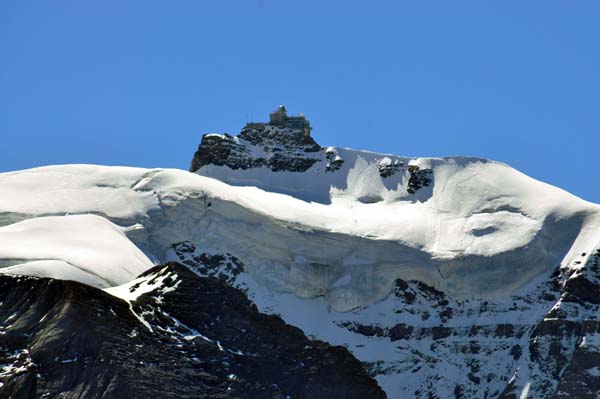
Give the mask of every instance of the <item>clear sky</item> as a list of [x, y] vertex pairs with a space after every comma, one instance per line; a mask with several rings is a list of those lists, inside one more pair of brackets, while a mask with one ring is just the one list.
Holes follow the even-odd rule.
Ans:
[[246, 121], [264, 121], [275, 107], [283, 102], [292, 114], [304, 112], [314, 126], [313, 135], [321, 145], [335, 145], [410, 156], [471, 155], [503, 161], [529, 175], [565, 189], [585, 199], [600, 203], [600, 1], [292, 1], [256, 0], [232, 1], [56, 1], [8, 0], [0, 3], [0, 172], [49, 164], [80, 163], [187, 168], [203, 132], [238, 132]]

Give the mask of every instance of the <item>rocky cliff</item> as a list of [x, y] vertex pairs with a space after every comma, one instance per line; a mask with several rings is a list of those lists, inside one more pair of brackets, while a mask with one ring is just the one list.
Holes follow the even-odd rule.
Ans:
[[200, 145], [192, 160], [190, 171], [194, 172], [206, 165], [226, 166], [234, 170], [265, 167], [274, 172], [281, 171], [304, 172], [320, 160], [315, 154], [321, 152], [321, 147], [307, 134], [303, 130], [258, 123], [250, 124], [243, 128], [239, 135], [235, 137], [227, 134], [209, 134], [203, 135]]
[[0, 397], [9, 398], [193, 398], [381, 398], [385, 397], [375, 381], [367, 375], [362, 366], [345, 348], [306, 338], [302, 331], [285, 323], [279, 317], [261, 314], [241, 291], [229, 286], [219, 279], [201, 277], [181, 265], [173, 263], [152, 268], [127, 288], [127, 296], [135, 299], [126, 301], [95, 288], [75, 282], [27, 277], [0, 276]]

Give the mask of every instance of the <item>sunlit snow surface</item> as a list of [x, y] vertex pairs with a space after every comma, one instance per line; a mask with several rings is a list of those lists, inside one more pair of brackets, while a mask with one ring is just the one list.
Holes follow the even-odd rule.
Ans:
[[[595, 231], [584, 227], [597, 224], [598, 206], [583, 201], [561, 190], [536, 181], [502, 164], [478, 159], [459, 158], [406, 160], [433, 169], [434, 185], [424, 188], [421, 197], [406, 192], [406, 175], [383, 179], [377, 173], [376, 154], [355, 152], [353, 165], [349, 160], [348, 150], [344, 150], [345, 164], [329, 187], [331, 202], [327, 204], [306, 201], [287, 195], [264, 191], [255, 187], [231, 186], [220, 181], [179, 170], [146, 169], [81, 165], [54, 166], [0, 174], [0, 220], [9, 230], [12, 223], [28, 219], [44, 226], [49, 239], [57, 240], [69, 233], [54, 219], [36, 219], [48, 215], [96, 214], [129, 229], [126, 234], [153, 260], [161, 261], [172, 243], [189, 240], [210, 250], [233, 253], [244, 262], [260, 283], [272, 289], [294, 293], [301, 297], [325, 296], [334, 308], [341, 311], [385, 299], [395, 278], [419, 279], [457, 298], [505, 295], [524, 285], [535, 276], [558, 265], [576, 240], [585, 240]], [[14, 264], [14, 259], [39, 260], [70, 263], [68, 251], [38, 255], [43, 243], [15, 240], [0, 251], [0, 261], [7, 265]], [[139, 259], [134, 255], [130, 266], [108, 271], [98, 267], [92, 255], [89, 262], [81, 262], [71, 278], [82, 280], [81, 271], [93, 274], [103, 281], [123, 282], [139, 272]], [[331, 179], [330, 175], [310, 176], [311, 169], [304, 174], [308, 190], [321, 186]], [[283, 178], [284, 174], [253, 170], [254, 180]], [[367, 194], [383, 198], [378, 203], [364, 203], [359, 200]], [[81, 234], [82, 246], [88, 246], [88, 241], [100, 240], [89, 233]], [[38, 275], [40, 264], [23, 269]], [[108, 238], [102, 237], [103, 244], [109, 249]]]
[[[486, 298], [511, 307], [511, 294], [536, 288], [536, 278], [547, 275], [559, 265], [572, 265], [573, 257], [600, 245], [600, 207], [528, 177], [501, 163], [472, 158], [411, 159], [337, 148], [344, 167], [333, 173], [325, 173], [320, 162], [304, 173], [274, 172], [259, 168], [245, 171], [209, 166], [199, 171], [206, 177], [184, 171], [84, 165], [53, 166], [0, 174], [0, 266], [4, 272], [75, 280], [102, 288], [120, 286], [106, 291], [130, 300], [142, 292], [131, 293], [132, 280], [153, 265], [175, 259], [171, 245], [188, 240], [207, 253], [232, 253], [244, 263], [247, 272], [239, 277], [262, 310], [281, 314], [287, 322], [301, 326], [306, 333], [334, 343], [348, 345], [360, 360], [399, 369], [377, 377], [387, 392], [397, 392], [401, 385], [395, 376], [406, 372], [395, 346], [384, 339], [364, 339], [338, 326], [338, 320], [361, 321], [385, 327], [391, 313], [398, 312], [391, 294], [396, 279], [419, 280], [450, 295], [456, 301], [469, 300], [474, 309]], [[414, 194], [407, 192], [407, 170], [382, 178], [377, 165], [396, 161], [433, 170], [433, 183]], [[529, 308], [517, 317], [541, 318], [548, 308]], [[500, 351], [490, 367], [508, 367], [502, 360], [507, 354]], [[436, 373], [462, 373], [460, 366], [451, 364]], [[452, 323], [458, 326], [472, 322], [457, 314]], [[424, 355], [429, 354], [431, 342], [420, 342]], [[465, 317], [471, 312], [465, 304]], [[425, 323], [406, 319], [416, 325]]]
[[124, 230], [102, 217], [91, 215], [71, 215], [62, 217], [54, 216], [33, 218], [5, 226], [0, 227], [0, 266], [6, 266], [1, 270], [5, 273], [49, 277], [59, 279], [74, 280], [98, 287], [108, 287], [127, 282], [152, 266], [150, 261], [125, 235]]

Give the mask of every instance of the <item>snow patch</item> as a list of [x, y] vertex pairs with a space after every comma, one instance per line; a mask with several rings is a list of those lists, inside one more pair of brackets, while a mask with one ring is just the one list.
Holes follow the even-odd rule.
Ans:
[[28, 275], [78, 281], [101, 288], [125, 283], [154, 265], [128, 238], [122, 228], [99, 216], [93, 215], [71, 215], [65, 216], [39, 217], [0, 227], [0, 268], [4, 261], [11, 265], [0, 269], [0, 273], [22, 275]]

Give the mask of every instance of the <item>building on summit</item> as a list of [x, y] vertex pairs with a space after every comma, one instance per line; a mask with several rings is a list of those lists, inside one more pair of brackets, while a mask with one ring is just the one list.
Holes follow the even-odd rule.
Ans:
[[288, 116], [287, 111], [284, 105], [280, 105], [276, 111], [270, 113], [270, 118], [269, 125], [294, 129], [302, 129], [305, 133], [306, 136], [309, 136], [312, 129], [309, 122], [304, 115], [294, 116]]

